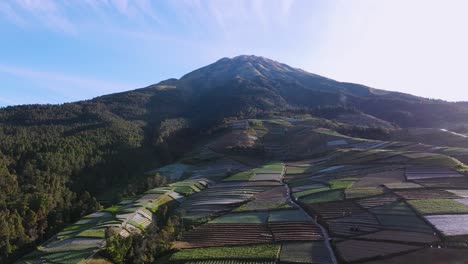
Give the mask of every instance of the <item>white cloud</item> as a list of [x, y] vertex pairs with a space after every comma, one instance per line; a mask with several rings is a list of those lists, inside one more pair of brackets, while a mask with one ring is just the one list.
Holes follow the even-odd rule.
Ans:
[[[75, 33], [75, 27], [61, 8], [54, 0], [16, 0], [15, 2], [17, 6], [30, 15], [32, 15], [42, 23], [48, 27], [54, 30], [69, 33]], [[15, 16], [20, 16], [18, 12]]]

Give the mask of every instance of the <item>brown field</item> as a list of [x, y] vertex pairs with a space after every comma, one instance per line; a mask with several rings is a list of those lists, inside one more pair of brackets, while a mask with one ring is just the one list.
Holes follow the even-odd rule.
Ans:
[[250, 134], [246, 131], [240, 131], [236, 130], [238, 131], [233, 131], [229, 133], [222, 136], [209, 145], [209, 148], [217, 152], [222, 152], [230, 148], [237, 147], [242, 147], [244, 148], [249, 147], [253, 147], [255, 144], [256, 140], [256, 136], [248, 135]]
[[323, 240], [323, 235], [322, 237], [321, 231], [316, 225], [311, 222], [270, 222], [268, 225], [273, 235], [274, 241], [304, 241]]
[[357, 201], [357, 203], [363, 207], [368, 209], [374, 207], [381, 206], [395, 202], [399, 199], [399, 197], [392, 194], [384, 194], [386, 195], [382, 195], [363, 199]]
[[443, 190], [434, 190], [422, 189], [419, 189], [415, 190], [403, 190], [397, 191], [394, 193], [401, 197], [408, 200], [419, 199], [444, 199], [461, 198], [456, 195], [450, 192]]
[[[358, 240], [348, 240], [343, 242], [337, 243], [336, 246], [338, 253], [344, 261], [349, 262], [360, 261], [388, 255], [410, 251], [418, 249], [420, 247], [415, 246], [392, 243], [384, 242], [362, 241]], [[424, 263], [422, 262], [413, 262], [416, 263]]]
[[206, 247], [211, 246], [234, 245], [261, 243], [268, 243], [273, 241], [273, 236], [265, 224], [249, 224], [244, 223], [240, 224], [206, 224], [185, 233], [180, 241], [184, 242], [185, 247]]
[[315, 204], [311, 204], [305, 205], [306, 210], [314, 215], [319, 214], [321, 218], [328, 219], [343, 217], [351, 214], [355, 214], [364, 212], [366, 211], [352, 201], [343, 201], [341, 202], [319, 203]]
[[427, 248], [399, 256], [393, 257], [388, 259], [375, 261], [365, 262], [365, 264], [413, 264], [417, 263], [444, 264], [461, 264], [465, 263], [468, 258], [468, 251], [465, 249], [459, 249], [437, 248]]
[[275, 200], [283, 200], [287, 198], [287, 188], [284, 186], [278, 186], [255, 195], [254, 198], [257, 200], [266, 200], [270, 201]]
[[466, 177], [457, 177], [455, 178], [447, 178], [425, 179], [415, 180], [413, 181], [427, 188], [453, 188], [468, 189], [468, 178]]
[[384, 230], [378, 232], [357, 237], [357, 238], [361, 239], [376, 240], [392, 242], [415, 243], [428, 244], [440, 242], [440, 238], [436, 234], [432, 234], [415, 232], [398, 231], [388, 230]]
[[326, 222], [330, 230], [333, 235], [349, 237], [355, 236], [377, 231], [381, 229], [381, 226], [374, 215], [369, 213], [362, 213], [342, 218], [334, 219]]
[[405, 179], [403, 170], [393, 170], [391, 171], [386, 171], [368, 174], [357, 181], [353, 186], [353, 187], [357, 188], [368, 187], [378, 187], [382, 185], [383, 184], [388, 183], [403, 182]]

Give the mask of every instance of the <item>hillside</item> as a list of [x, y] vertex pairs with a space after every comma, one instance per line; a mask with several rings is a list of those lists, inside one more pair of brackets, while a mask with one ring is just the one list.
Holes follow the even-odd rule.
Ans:
[[322, 127], [324, 120], [297, 116], [241, 120], [225, 123], [219, 132], [215, 132], [177, 162], [160, 168], [156, 171], [159, 175], [176, 181], [124, 199], [119, 203], [89, 215], [69, 226], [17, 263], [104, 263], [201, 263], [374, 263], [411, 263], [415, 259], [424, 258], [425, 263], [456, 263], [467, 256], [468, 243], [466, 239], [468, 207], [465, 199], [468, 186], [467, 167], [459, 161], [468, 159], [468, 150], [439, 147], [408, 142], [368, 140], [344, 135]]
[[[160, 177], [146, 172], [184, 159], [184, 166], [190, 166], [223, 155], [239, 163], [235, 170], [265, 166], [272, 159], [286, 162], [315, 158], [344, 145], [350, 145], [365, 149], [369, 146], [383, 146], [385, 141], [411, 141], [424, 144], [422, 148], [427, 151], [433, 144], [442, 148], [428, 152], [435, 154], [454, 157], [464, 162], [466, 158], [464, 149], [454, 149], [442, 147], [465, 147], [465, 138], [448, 141], [435, 141], [431, 133], [440, 132], [440, 128], [452, 129], [461, 128], [468, 120], [468, 109], [464, 103], [452, 103], [370, 88], [362, 85], [340, 82], [300, 70], [269, 59], [253, 56], [240, 56], [233, 58], [224, 58], [212, 64], [189, 73], [178, 79], [171, 79], [137, 90], [103, 96], [89, 100], [59, 105], [35, 105], [13, 106], [0, 109], [0, 220], [4, 223], [0, 229], [0, 262], [9, 262], [28, 252], [55, 235], [67, 225], [102, 208], [121, 203], [124, 197], [149, 210], [139, 202], [144, 192], [167, 184]], [[251, 130], [232, 132], [227, 124], [240, 119], [240, 126], [249, 120], [273, 120], [264, 124], [253, 122]], [[421, 127], [433, 129], [420, 143], [412, 133]], [[114, 224], [120, 210], [105, 213], [103, 224]], [[210, 141], [211, 147], [193, 157], [193, 154]], [[281, 125], [297, 119], [299, 124]], [[454, 164], [449, 157], [442, 165]], [[183, 197], [189, 194], [170, 189]], [[215, 166], [204, 164], [198, 170]], [[102, 240], [103, 230], [98, 231]], [[168, 192], [164, 189], [157, 192]]]

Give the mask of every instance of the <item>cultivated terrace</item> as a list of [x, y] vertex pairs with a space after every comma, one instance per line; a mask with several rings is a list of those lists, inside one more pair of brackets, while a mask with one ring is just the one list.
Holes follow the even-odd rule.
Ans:
[[333, 125], [308, 116], [237, 120], [226, 122], [225, 129], [197, 145], [195, 149], [177, 162], [154, 170], [148, 173], [166, 179], [156, 187], [141, 194], [123, 199], [117, 204], [95, 212], [70, 225], [40, 246], [32, 253], [20, 259], [18, 263], [113, 263], [222, 264], [325, 263], [444, 263], [468, 258], [468, 181], [462, 161], [467, 157], [467, 150], [401, 141], [378, 141], [343, 135], [333, 129]]

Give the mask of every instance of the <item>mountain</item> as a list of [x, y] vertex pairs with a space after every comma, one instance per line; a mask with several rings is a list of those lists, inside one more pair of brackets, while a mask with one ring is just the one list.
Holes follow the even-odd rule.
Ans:
[[154, 186], [154, 181], [147, 178], [146, 172], [160, 166], [180, 159], [201, 142], [223, 132], [223, 124], [232, 119], [303, 115], [311, 115], [317, 118], [314, 126], [337, 130], [348, 135], [372, 138], [381, 138], [397, 127], [412, 127], [453, 128], [468, 123], [468, 108], [466, 103], [451, 103], [376, 89], [357, 84], [340, 82], [304, 71], [266, 58], [254, 56], [240, 56], [232, 58], [223, 58], [212, 64], [189, 73], [178, 79], [170, 79], [141, 89], [98, 97], [90, 100], [58, 105], [25, 105], [0, 108], [0, 222], [4, 223], [0, 229], [0, 262], [13, 259], [27, 251], [36, 244], [49, 238], [65, 225], [106, 205], [114, 204], [122, 198], [144, 191]]
[[[403, 127], [444, 127], [456, 122], [464, 123], [468, 121], [467, 115], [468, 111], [465, 103], [451, 103], [439, 100], [433, 100], [396, 92], [391, 92], [372, 88], [362, 85], [337, 81], [301, 70], [266, 58], [254, 56], [239, 56], [232, 58], [223, 58], [214, 63], [201, 68], [182, 76], [179, 80], [171, 79], [149, 87], [124, 93], [97, 98], [92, 101], [114, 106], [118, 108], [127, 107], [143, 107], [145, 112], [152, 115], [146, 118], [154, 119], [164, 114], [175, 116], [179, 114], [191, 119], [196, 120], [195, 123], [212, 122], [227, 117], [236, 116], [241, 113], [281, 111], [304, 108], [310, 109], [320, 107], [338, 107], [354, 108], [366, 114]], [[125, 106], [115, 104], [125, 101]], [[170, 98], [170, 106], [164, 103]]]
[[[178, 79], [170, 79], [148, 87], [131, 91], [103, 96], [91, 100], [61, 105], [38, 105], [7, 107], [0, 112], [0, 123], [37, 124], [55, 124], [59, 122], [72, 123], [81, 117], [88, 115], [95, 109], [99, 109], [100, 114], [109, 113], [125, 120], [138, 120], [151, 123], [158, 123], [165, 119], [182, 117], [194, 120], [194, 124], [216, 121], [228, 117], [257, 112], [287, 111], [294, 109], [313, 109], [319, 107], [342, 107], [355, 109], [370, 116], [405, 127], [445, 127], [455, 123], [464, 123], [468, 121], [468, 111], [467, 102], [451, 103], [440, 100], [433, 100], [401, 93], [381, 90], [357, 84], [340, 82], [304, 71], [266, 58], [254, 56], [240, 56], [232, 58], [223, 58], [214, 63], [191, 72]], [[61, 112], [66, 112], [68, 116], [62, 116]]]
[[316, 92], [333, 93], [339, 93], [354, 96], [370, 96], [378, 94], [392, 94], [392, 93], [363, 86], [347, 83], [342, 83], [289, 66], [263, 57], [251, 56], [239, 56], [231, 59], [227, 58], [223, 58], [212, 64], [194, 71], [184, 76], [180, 80], [181, 86], [199, 90], [205, 90], [216, 89], [234, 80], [250, 81], [258, 85], [262, 85], [269, 88], [269, 90], [276, 90], [287, 96], [291, 89], [304, 89]]

